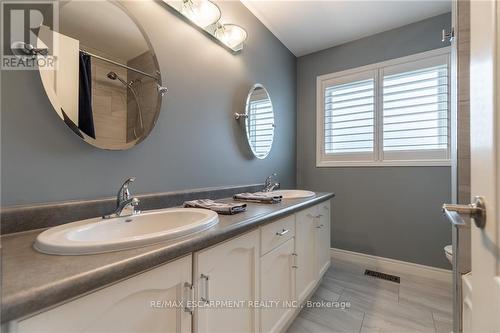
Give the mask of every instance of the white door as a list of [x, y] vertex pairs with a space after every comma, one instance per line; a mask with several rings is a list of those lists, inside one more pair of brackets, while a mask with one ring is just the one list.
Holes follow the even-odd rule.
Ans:
[[[263, 302], [269, 302], [270, 307], [262, 307], [260, 315], [261, 320], [260, 333], [276, 332], [280, 332], [293, 313], [294, 308], [292, 307], [295, 296], [295, 269], [293, 268], [294, 260], [293, 256], [294, 252], [294, 239], [292, 238], [265, 255], [261, 259], [261, 277], [260, 286], [261, 284], [260, 299]], [[277, 300], [280, 304], [274, 304]]]
[[317, 226], [316, 224], [317, 236], [316, 248], [317, 258], [317, 268], [319, 277], [320, 279], [329, 267], [331, 262], [330, 257], [330, 200], [318, 205]]
[[493, 1], [471, 1], [471, 78], [470, 82], [471, 90], [471, 192], [472, 196], [483, 196], [486, 204], [486, 224], [482, 229], [473, 225], [471, 238], [472, 247], [472, 332], [500, 332], [500, 234], [499, 219], [500, 210], [500, 95], [499, 91], [500, 83], [500, 3]]
[[120, 282], [26, 319], [10, 323], [9, 333], [130, 333], [186, 333], [191, 332], [191, 314], [184, 309], [190, 294], [192, 261], [191, 256], [187, 256]]
[[258, 307], [247, 307], [245, 303], [240, 305], [233, 302], [258, 300], [260, 259], [259, 250], [259, 229], [194, 254], [195, 263], [194, 268], [195, 299], [201, 305], [195, 308], [194, 319], [194, 331], [212, 333], [249, 333], [258, 331], [259, 314]]
[[317, 257], [316, 254], [316, 239], [317, 231], [316, 216], [318, 215], [317, 206], [298, 212], [296, 215], [296, 228], [295, 251], [297, 255], [296, 284], [296, 293], [299, 303], [302, 303], [313, 289], [316, 284], [318, 276], [316, 266]]

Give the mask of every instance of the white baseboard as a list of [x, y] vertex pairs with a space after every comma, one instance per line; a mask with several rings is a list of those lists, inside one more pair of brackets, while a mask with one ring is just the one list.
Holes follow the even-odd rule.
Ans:
[[452, 282], [452, 271], [444, 269], [392, 259], [344, 250], [335, 248], [331, 248], [330, 251], [332, 259], [336, 259], [344, 261], [368, 266], [375, 269], [389, 273], [399, 273], [413, 275], [421, 277], [429, 278], [441, 281]]

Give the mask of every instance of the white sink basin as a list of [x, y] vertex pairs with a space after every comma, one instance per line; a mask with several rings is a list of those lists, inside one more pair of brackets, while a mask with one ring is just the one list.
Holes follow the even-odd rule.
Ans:
[[281, 195], [283, 199], [293, 199], [306, 198], [315, 196], [315, 192], [304, 190], [277, 190], [270, 192], [277, 195]]
[[36, 240], [34, 246], [38, 251], [49, 254], [72, 255], [93, 254], [128, 249], [152, 244], [167, 240], [176, 238], [207, 229], [218, 223], [218, 214], [209, 210], [193, 208], [173, 208], [148, 212], [133, 216], [116, 218], [105, 220], [101, 218], [95, 218], [66, 224], [51, 228], [41, 233]]

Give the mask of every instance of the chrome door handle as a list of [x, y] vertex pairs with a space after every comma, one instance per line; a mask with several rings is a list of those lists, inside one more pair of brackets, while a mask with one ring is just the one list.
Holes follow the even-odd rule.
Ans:
[[444, 28], [442, 31], [442, 41], [443, 43], [447, 41], [452, 42], [455, 36], [454, 30], [453, 26], [450, 31], [451, 32], [446, 32], [446, 31]]
[[457, 226], [464, 226], [467, 224], [460, 218], [460, 214], [466, 215], [473, 219], [477, 227], [484, 228], [486, 221], [486, 210], [484, 198], [480, 196], [476, 196], [473, 203], [467, 205], [451, 204], [444, 204], [442, 208], [445, 215], [447, 216], [451, 223]]
[[289, 231], [289, 229], [284, 229], [280, 232], [276, 232], [277, 237], [278, 236], [282, 236], [288, 233]]

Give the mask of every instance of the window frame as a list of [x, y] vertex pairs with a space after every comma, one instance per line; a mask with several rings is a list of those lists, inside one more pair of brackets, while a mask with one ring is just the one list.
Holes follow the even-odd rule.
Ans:
[[[316, 167], [361, 167], [384, 166], [451, 166], [451, 155], [453, 147], [453, 138], [455, 130], [452, 125], [451, 90], [450, 46], [441, 48], [408, 56], [333, 73], [317, 76], [316, 83]], [[388, 75], [399, 72], [406, 67], [408, 71], [428, 66], [429, 67], [437, 63], [446, 64], [448, 68], [448, 139], [446, 153], [439, 149], [436, 154], [431, 150], [397, 151], [383, 151], [383, 84], [384, 72]], [[367, 153], [348, 153], [326, 154], [324, 128], [325, 110], [324, 106], [325, 96], [325, 88], [333, 83], [340, 84], [365, 78], [371, 74], [374, 78], [374, 131], [373, 154]], [[365, 155], [370, 154], [370, 159]]]
[[[375, 119], [376, 115], [375, 111], [377, 103], [376, 86], [378, 72], [374, 70], [368, 70], [366, 71], [360, 71], [341, 76], [328, 79], [321, 81], [321, 92], [322, 114], [320, 127], [322, 132], [321, 135], [321, 150], [322, 158], [327, 158], [328, 156], [325, 152], [325, 137], [324, 133], [325, 117], [324, 103], [325, 99], [325, 88], [333, 83], [338, 85], [354, 81], [359, 81], [369, 79], [374, 79], [374, 116], [374, 123], [373, 128], [374, 138], [376, 139], [377, 134], [375, 128]], [[355, 152], [335, 153], [336, 160], [341, 161], [349, 161], [353, 159], [360, 161], [372, 161], [375, 157], [377, 149], [376, 144], [376, 140], [374, 140], [373, 152]]]

